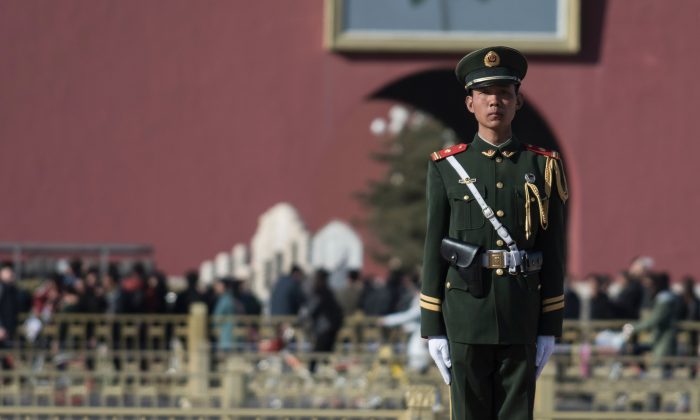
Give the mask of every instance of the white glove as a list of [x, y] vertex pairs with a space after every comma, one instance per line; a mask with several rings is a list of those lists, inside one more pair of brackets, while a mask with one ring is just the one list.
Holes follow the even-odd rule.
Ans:
[[429, 337], [428, 344], [429, 353], [437, 366], [446, 384], [449, 385], [451, 381], [449, 369], [451, 366], [451, 361], [449, 351], [449, 346], [447, 338], [444, 336], [436, 336], [434, 337]]
[[535, 362], [536, 368], [536, 379], [539, 377], [545, 365], [549, 359], [554, 350], [555, 346], [555, 336], [538, 336], [536, 344], [536, 358]]

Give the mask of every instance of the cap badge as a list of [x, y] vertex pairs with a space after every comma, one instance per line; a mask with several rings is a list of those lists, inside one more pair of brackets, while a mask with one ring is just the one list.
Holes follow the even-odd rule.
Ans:
[[491, 50], [484, 57], [484, 65], [487, 67], [495, 67], [499, 65], [500, 63], [500, 57], [495, 51]]

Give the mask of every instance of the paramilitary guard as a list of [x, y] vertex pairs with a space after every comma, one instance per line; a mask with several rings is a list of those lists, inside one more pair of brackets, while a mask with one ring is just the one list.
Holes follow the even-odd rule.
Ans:
[[512, 133], [511, 122], [523, 103], [519, 88], [527, 70], [527, 61], [519, 51], [506, 47], [489, 47], [467, 54], [456, 66], [456, 76], [466, 89], [466, 107], [478, 121], [478, 132], [470, 144], [461, 144], [432, 153], [427, 172], [427, 233], [425, 242], [421, 300], [421, 335], [429, 340], [429, 350], [446, 383], [451, 385], [452, 419], [532, 419], [536, 379], [553, 351], [555, 337], [561, 335], [564, 303], [565, 243], [564, 207], [569, 195], [559, 153], [524, 143]]

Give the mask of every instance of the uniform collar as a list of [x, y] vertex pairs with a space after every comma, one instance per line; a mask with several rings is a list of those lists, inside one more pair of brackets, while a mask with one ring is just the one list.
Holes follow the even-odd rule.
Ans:
[[497, 156], [502, 156], [508, 158], [513, 158], [521, 151], [523, 147], [516, 137], [514, 136], [503, 144], [497, 147], [492, 145], [484, 140], [476, 134], [471, 144], [471, 149], [480, 154], [488, 158], [492, 159]]

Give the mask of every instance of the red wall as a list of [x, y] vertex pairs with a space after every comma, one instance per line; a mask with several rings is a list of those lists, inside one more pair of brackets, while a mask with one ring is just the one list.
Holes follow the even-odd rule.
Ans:
[[[381, 86], [420, 70], [453, 66], [459, 56], [340, 56], [322, 49], [322, 1], [276, 1], [44, 1], [0, 1], [0, 196], [4, 201], [0, 215], [0, 241], [133, 242], [154, 244], [158, 263], [174, 275], [239, 242], [249, 242], [260, 213], [281, 200], [292, 203], [314, 231], [334, 217], [350, 220], [363, 214], [351, 193], [382, 172], [368, 157], [376, 142], [368, 133], [368, 122], [385, 111], [385, 104], [367, 104], [365, 97]], [[656, 0], [618, 1], [584, 3], [593, 20], [585, 30], [588, 53], [573, 58], [533, 57], [523, 91], [550, 125], [566, 156], [571, 190], [570, 262], [573, 273], [618, 270], [635, 254], [650, 254], [675, 275], [700, 273], [695, 267], [692, 242], [700, 233], [700, 225], [692, 219], [700, 204], [693, 178], [699, 143], [693, 139], [700, 91], [697, 81], [700, 1], [675, 0], [673, 9]]]

